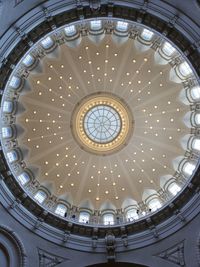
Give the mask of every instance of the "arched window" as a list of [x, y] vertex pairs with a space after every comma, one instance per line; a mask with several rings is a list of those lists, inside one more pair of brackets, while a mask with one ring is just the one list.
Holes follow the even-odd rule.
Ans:
[[168, 42], [165, 42], [162, 47], [162, 49], [161, 49], [164, 54], [169, 57], [173, 55], [172, 54], [175, 52], [175, 48]]
[[32, 66], [35, 60], [34, 57], [29, 54], [24, 58], [23, 63], [24, 65], [28, 67]]
[[7, 153], [7, 156], [9, 163], [12, 163], [18, 160], [19, 158], [18, 153], [14, 150], [10, 151]]
[[51, 37], [47, 37], [41, 41], [41, 44], [44, 49], [50, 49], [54, 44], [54, 42]]
[[139, 217], [136, 209], [129, 209], [126, 214], [126, 218], [128, 221], [132, 221], [138, 219]]
[[13, 132], [11, 127], [9, 126], [5, 127], [2, 127], [2, 137], [5, 138], [11, 138], [13, 136]]
[[200, 113], [196, 113], [194, 118], [195, 122], [199, 127], [200, 124]]
[[47, 194], [42, 190], [38, 190], [36, 194], [34, 196], [35, 200], [39, 202], [40, 204], [44, 202], [44, 200], [47, 198]]
[[179, 70], [180, 74], [184, 77], [186, 77], [192, 74], [192, 70], [187, 62], [186, 61], [182, 63], [179, 65]]
[[90, 29], [96, 31], [101, 30], [102, 26], [102, 21], [100, 20], [94, 20], [90, 22]]
[[154, 34], [153, 32], [148, 30], [149, 29], [143, 29], [143, 30], [140, 36], [141, 36], [142, 39], [146, 41], [151, 41]]
[[59, 215], [63, 217], [66, 217], [67, 209], [66, 205], [62, 204], [58, 204], [55, 210], [55, 212], [58, 216]]
[[160, 208], [161, 208], [162, 205], [159, 199], [157, 198], [153, 198], [148, 202], [148, 206], [150, 210], [151, 208], [151, 211], [155, 211]]
[[28, 173], [26, 172], [25, 172], [21, 173], [21, 174], [17, 176], [17, 178], [21, 185], [25, 185], [26, 184], [30, 181], [30, 177]]
[[69, 26], [68, 26], [64, 28], [64, 29], [66, 36], [70, 37], [75, 35], [77, 32], [76, 27], [73, 25]]
[[11, 113], [13, 110], [13, 102], [9, 101], [4, 101], [3, 106], [3, 112], [6, 113]]
[[200, 98], [200, 86], [196, 86], [190, 89], [192, 90], [189, 92], [191, 92], [191, 96], [193, 99], [194, 100], [199, 100]]
[[21, 79], [19, 77], [13, 76], [10, 81], [9, 84], [9, 86], [15, 89], [18, 89], [21, 83]]
[[198, 138], [194, 138], [192, 142], [192, 149], [200, 151], [200, 139]]
[[103, 215], [103, 224], [106, 225], [113, 225], [114, 223], [114, 215], [111, 213], [107, 213]]
[[118, 21], [116, 25], [116, 29], [117, 31], [126, 32], [128, 29], [128, 23], [123, 21]]
[[193, 163], [189, 162], [186, 162], [183, 166], [182, 171], [183, 169], [183, 173], [187, 176], [189, 175], [190, 177], [192, 175], [196, 167]]
[[168, 190], [171, 194], [175, 196], [181, 189], [182, 188], [178, 185], [176, 185], [178, 184], [174, 182], [172, 183], [168, 186]]
[[88, 223], [90, 218], [90, 216], [89, 212], [83, 211], [81, 211], [79, 215], [79, 222], [84, 223]]

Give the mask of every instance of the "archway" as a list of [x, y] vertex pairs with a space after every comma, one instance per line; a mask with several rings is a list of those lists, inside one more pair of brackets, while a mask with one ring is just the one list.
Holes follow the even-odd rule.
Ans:
[[148, 267], [150, 266], [144, 265], [142, 265], [134, 263], [118, 262], [114, 262], [116, 263], [103, 263], [97, 264], [86, 266], [84, 267]]

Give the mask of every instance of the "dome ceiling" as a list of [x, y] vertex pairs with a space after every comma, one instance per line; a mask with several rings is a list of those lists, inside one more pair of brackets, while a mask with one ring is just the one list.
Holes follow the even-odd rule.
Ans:
[[[73, 25], [65, 29], [65, 33], [74, 37], [67, 42], [55, 47], [52, 40], [49, 36], [41, 41], [32, 54], [25, 57], [22, 63], [28, 67], [27, 78], [17, 98], [13, 97], [13, 88], [9, 93], [9, 88], [16, 85], [18, 80], [12, 77], [8, 86], [8, 94], [4, 96], [3, 113], [12, 113], [17, 115], [15, 119], [17, 140], [17, 145], [20, 149], [19, 157], [24, 158], [20, 168], [27, 166], [33, 176], [37, 189], [41, 185], [59, 199], [65, 194], [68, 203], [80, 207], [82, 202], [89, 203], [87, 209], [103, 209], [113, 206], [109, 209], [118, 209], [143, 203], [150, 196], [157, 195], [158, 190], [163, 196], [166, 183], [173, 177], [177, 178], [181, 167], [189, 168], [189, 175], [193, 173], [195, 165], [186, 166], [184, 160], [180, 168], [180, 163], [187, 155], [187, 142], [190, 137], [190, 104], [192, 96], [186, 97], [184, 80], [191, 74], [189, 65], [185, 62], [180, 65], [183, 60], [178, 51], [168, 43], [163, 46], [164, 40], [154, 33], [144, 28], [137, 40], [128, 37], [127, 23], [121, 22], [116, 28], [120, 26], [119, 34], [105, 34], [97, 20], [93, 26], [98, 34], [78, 35]], [[124, 123], [127, 128], [128, 137], [122, 146], [107, 155], [104, 150], [96, 153], [87, 149], [87, 142], [82, 146], [77, 140], [75, 132], [80, 130], [78, 124], [73, 128], [74, 113], [89, 96], [110, 95], [109, 104], [100, 101], [98, 107], [102, 105], [110, 110], [103, 119], [109, 119], [109, 112], [113, 114], [119, 110], [111, 104], [117, 99], [127, 112], [127, 119]], [[105, 138], [112, 141], [119, 137], [119, 128], [123, 130], [123, 117], [120, 112], [115, 114], [115, 120], [122, 120], [116, 125], [118, 133], [110, 139], [108, 127], [100, 122], [100, 132], [106, 129]], [[157, 52], [156, 41], [161, 40], [163, 51], [169, 57], [163, 57]], [[11, 148], [6, 140], [4, 150], [7, 154], [7, 159], [11, 164], [13, 155], [8, 152]], [[83, 121], [89, 120], [90, 112], [95, 113], [98, 120], [95, 105], [85, 116]], [[37, 60], [29, 65], [35, 52], [39, 55]], [[200, 93], [198, 88], [192, 92], [194, 99]], [[3, 126], [8, 125], [8, 119], [4, 114]], [[18, 101], [16, 111], [14, 102], [9, 102], [11, 98]], [[169, 56], [171, 52], [176, 54], [176, 60]], [[31, 187], [26, 185], [26, 189], [35, 194]], [[21, 172], [15, 168], [14, 172], [17, 176]], [[95, 134], [96, 142], [102, 141]], [[176, 189], [176, 193], [181, 189], [179, 184]], [[23, 67], [18, 74], [24, 72]], [[91, 134], [85, 129], [87, 136]], [[192, 86], [196, 83], [191, 79]], [[182, 66], [177, 72], [178, 65]], [[41, 51], [47, 49], [46, 54]]]
[[[54, 186], [54, 193], [58, 196], [70, 191], [73, 199], [73, 204], [78, 205], [82, 199], [89, 198], [97, 210], [106, 199], [111, 200], [117, 208], [121, 207], [123, 201], [128, 197], [134, 198], [138, 202], [142, 201], [142, 196], [144, 189], [151, 188], [158, 190], [160, 186], [160, 177], [167, 174], [175, 174], [171, 160], [184, 153], [179, 141], [188, 131], [182, 120], [188, 108], [180, 102], [179, 97], [181, 85], [169, 81], [170, 64], [162, 66], [155, 64], [154, 55], [154, 50], [151, 49], [143, 53], [138, 52], [131, 39], [122, 45], [115, 44], [109, 34], [98, 46], [85, 37], [77, 48], [70, 48], [64, 44], [59, 48], [58, 55], [54, 57], [45, 57], [42, 62], [42, 72], [29, 75], [29, 80], [31, 91], [21, 96], [20, 100], [26, 111], [16, 120], [26, 131], [18, 144], [28, 147], [29, 153], [26, 160], [28, 166], [32, 165], [40, 169], [37, 175], [39, 182], [51, 181]], [[73, 137], [70, 125], [72, 112], [77, 104], [85, 97], [93, 93], [102, 91], [114, 93], [124, 99], [132, 111], [135, 121], [135, 127], [134, 132], [127, 146], [113, 155], [103, 156], [91, 154], [81, 149]]]

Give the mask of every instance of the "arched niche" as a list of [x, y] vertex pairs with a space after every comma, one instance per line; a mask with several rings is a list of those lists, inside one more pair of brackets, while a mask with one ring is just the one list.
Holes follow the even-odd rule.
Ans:
[[108, 267], [106, 266], [111, 267], [116, 267], [114, 266], [119, 267], [148, 267], [150, 266], [144, 265], [133, 263], [119, 262], [115, 262], [113, 263], [103, 263], [97, 264], [86, 266], [87, 267]]
[[26, 263], [26, 258], [25, 249], [21, 241], [15, 233], [9, 228], [5, 226], [0, 225], [0, 266], [3, 267], [23, 267], [27, 266]]
[[10, 265], [10, 260], [8, 252], [4, 246], [0, 243], [0, 259], [1, 265], [5, 267], [9, 267]]

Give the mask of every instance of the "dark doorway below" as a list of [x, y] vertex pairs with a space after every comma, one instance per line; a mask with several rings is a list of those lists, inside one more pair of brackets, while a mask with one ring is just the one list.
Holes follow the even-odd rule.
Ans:
[[148, 267], [150, 266], [137, 264], [132, 263], [116, 262], [112, 262], [114, 263], [104, 263], [96, 264], [88, 266], [84, 266], [87, 267]]

